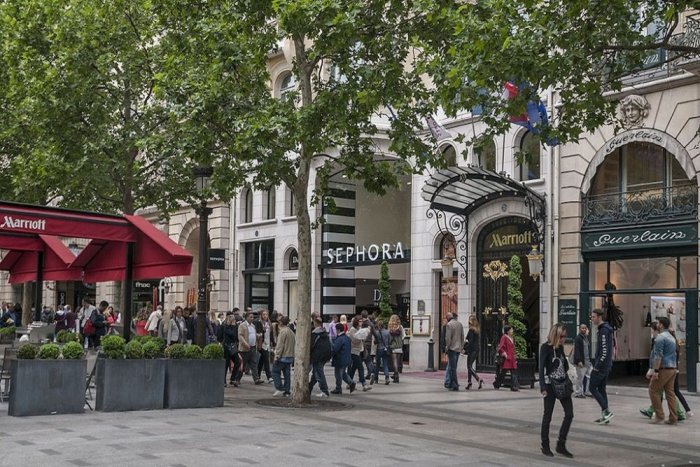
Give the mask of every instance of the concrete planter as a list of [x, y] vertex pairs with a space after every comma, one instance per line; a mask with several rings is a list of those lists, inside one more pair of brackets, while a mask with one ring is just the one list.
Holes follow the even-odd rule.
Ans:
[[534, 388], [534, 386], [536, 379], [536, 375], [538, 372], [537, 364], [534, 358], [527, 359], [518, 360], [518, 373], [519, 383], [521, 387], [526, 386], [530, 386], [530, 388]]
[[87, 364], [86, 360], [25, 360], [19, 359], [12, 362], [12, 378], [9, 401], [8, 416], [21, 416], [78, 413], [83, 413], [85, 402], [85, 388]]
[[96, 410], [108, 412], [119, 411], [152, 410], [162, 409], [164, 405], [164, 393], [166, 360], [162, 359], [115, 360], [103, 358], [98, 358], [96, 365], [96, 399], [95, 406]]
[[165, 383], [165, 408], [194, 408], [217, 407], [223, 406], [224, 396], [224, 360], [206, 360], [202, 359], [192, 360], [184, 359], [180, 360], [167, 360]]

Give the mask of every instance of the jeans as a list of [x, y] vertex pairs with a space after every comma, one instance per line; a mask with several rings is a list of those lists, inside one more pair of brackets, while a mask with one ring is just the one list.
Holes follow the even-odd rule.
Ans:
[[576, 366], [576, 371], [577, 377], [575, 382], [574, 380], [574, 395], [577, 396], [585, 394], [587, 392], [588, 380], [590, 376], [592, 366], [590, 362], [582, 367]]
[[385, 349], [377, 349], [376, 362], [374, 369], [374, 376], [375, 380], [378, 380], [379, 368], [382, 367], [384, 372], [385, 380], [389, 380], [389, 352]]
[[601, 408], [602, 412], [608, 410], [608, 401], [606, 389], [607, 380], [609, 372], [607, 371], [597, 371], [593, 370], [589, 380], [589, 389]]
[[478, 354], [478, 351], [473, 351], [468, 354], [467, 366], [468, 374], [468, 384], [471, 384], [472, 376], [477, 380], [475, 381], [481, 381], [475, 369], [475, 365]]
[[[290, 361], [281, 361], [278, 358], [274, 363], [272, 367], [272, 375], [274, 383], [275, 389], [279, 391], [283, 391], [284, 393], [289, 394], [291, 385], [290, 375], [292, 362]], [[284, 376], [284, 384], [282, 384], [282, 376]]]
[[259, 349], [259, 355], [260, 355], [258, 364], [257, 369], [259, 375], [262, 376], [263, 368], [268, 380], [271, 378], [270, 367], [270, 351], [263, 349]]
[[[254, 381], [259, 381], [259, 375], [257, 370], [258, 360], [258, 354], [255, 348], [251, 348], [248, 352], [239, 352], [242, 362], [244, 366], [250, 369], [251, 375]], [[238, 377], [236, 381], [240, 381], [244, 372], [243, 369], [238, 375]]]
[[458, 361], [459, 359], [460, 353], [456, 351], [448, 350], [448, 365], [450, 377], [449, 386], [450, 389], [459, 389], [459, 386], [457, 376]]
[[664, 414], [661, 396], [661, 389], [665, 394], [669, 410], [669, 421], [675, 424], [678, 420], [678, 415], [676, 411], [676, 397], [674, 391], [674, 383], [676, 375], [676, 371], [674, 367], [673, 369], [662, 369], [657, 373], [658, 377], [650, 381], [649, 388], [649, 394], [657, 419], [664, 419]]
[[375, 368], [373, 363], [373, 359], [370, 353], [366, 351], [366, 356], [364, 360], [364, 363], [366, 367], [367, 371], [367, 375], [371, 377], [375, 372]]
[[325, 362], [318, 362], [316, 363], [311, 363], [312, 369], [312, 374], [309, 385], [310, 392], [318, 381], [320, 391], [328, 395], [329, 391], [324, 371]]
[[353, 380], [356, 369], [359, 374], [359, 381], [362, 385], [366, 384], [364, 371], [363, 361], [360, 355], [352, 354], [352, 364], [348, 372], [349, 377]]
[[[544, 400], [544, 410], [541, 427], [541, 438], [543, 446], [549, 446], [549, 438], [550, 424], [555, 404], [557, 399], [551, 386], [551, 384], [546, 384], [546, 390], [547, 394]], [[564, 418], [559, 432], [559, 436], [558, 440], [562, 442], [566, 441], [571, 424], [574, 416], [573, 411], [573, 403], [571, 397], [560, 401], [563, 409], [564, 409]]]
[[347, 370], [347, 366], [335, 366], [335, 383], [336, 385], [335, 390], [341, 393], [342, 389], [342, 381], [349, 385], [355, 384], [348, 374]]

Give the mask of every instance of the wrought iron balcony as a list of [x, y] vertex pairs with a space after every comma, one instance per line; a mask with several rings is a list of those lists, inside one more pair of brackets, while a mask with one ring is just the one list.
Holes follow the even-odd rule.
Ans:
[[[696, 13], [687, 17], [683, 26], [684, 31], [673, 36], [671, 40], [674, 44], [689, 47], [694, 47], [700, 49], [700, 13]], [[678, 67], [697, 74], [700, 69], [700, 54], [694, 53], [689, 54], [675, 54], [679, 56], [674, 61], [674, 65]]]
[[592, 229], [610, 226], [644, 224], [672, 221], [697, 219], [698, 207], [698, 188], [694, 185], [679, 186], [655, 189], [584, 196], [582, 203], [582, 229]]

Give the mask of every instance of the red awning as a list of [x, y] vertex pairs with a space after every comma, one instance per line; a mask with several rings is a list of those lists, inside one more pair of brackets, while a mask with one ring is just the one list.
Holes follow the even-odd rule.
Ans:
[[[162, 232], [142, 217], [125, 215], [124, 217], [129, 223], [135, 233], [135, 241], [133, 271], [132, 276], [134, 280], [157, 279], [170, 276], [190, 275], [193, 258], [189, 252], [174, 242]], [[126, 254], [127, 248], [125, 242], [106, 241], [97, 239], [91, 241], [75, 260], [71, 266], [84, 269], [84, 282], [96, 282], [125, 280]]]
[[[42, 235], [32, 238], [14, 238], [15, 242], [12, 244], [12, 248], [0, 263], [0, 270], [8, 270], [10, 274], [9, 282], [13, 284], [36, 281], [37, 273], [38, 252], [42, 250], [44, 254], [42, 271], [44, 280], [69, 281], [81, 279], [82, 273], [81, 269], [70, 266], [76, 257], [56, 236]], [[1, 237], [0, 244], [3, 248], [9, 246], [11, 242], [3, 241], [7, 237]]]

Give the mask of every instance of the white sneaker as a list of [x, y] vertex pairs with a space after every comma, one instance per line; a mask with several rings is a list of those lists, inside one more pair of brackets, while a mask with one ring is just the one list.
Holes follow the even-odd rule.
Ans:
[[278, 390], [273, 393], [273, 397], [277, 397], [285, 395], [284, 394], [284, 392], [279, 390]]
[[326, 394], [322, 392], [315, 394], [315, 397], [322, 398], [326, 398], [330, 397]]
[[272, 384], [274, 381], [273, 379], [268, 379], [268, 384]]
[[689, 417], [693, 417], [693, 415], [694, 415], [692, 411], [688, 411], [687, 413], [686, 411], [686, 416]]

